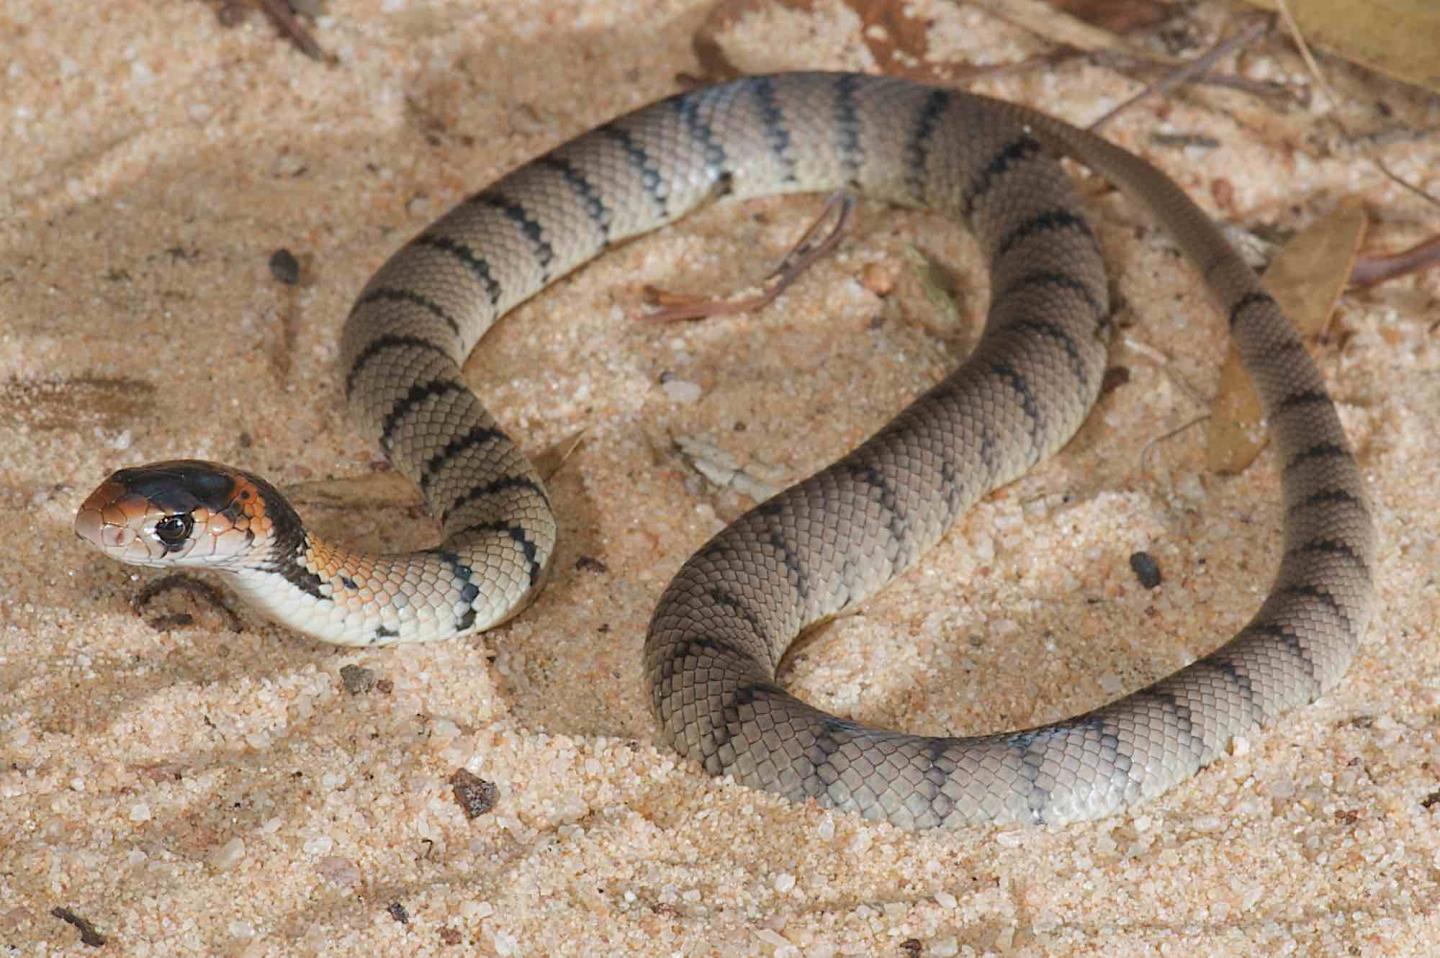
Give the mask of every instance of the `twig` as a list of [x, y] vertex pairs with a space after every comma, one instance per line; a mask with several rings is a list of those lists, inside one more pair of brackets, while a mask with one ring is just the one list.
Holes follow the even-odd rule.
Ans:
[[1332, 106], [1339, 108], [1340, 101], [1326, 80], [1301, 31], [1299, 25], [1289, 7], [1287, 0], [1276, 0], [1277, 8], [1281, 19], [1296, 45], [1307, 67], [1324, 94], [1331, 102]]
[[[723, 315], [730, 315], [757, 310], [769, 304], [838, 243], [849, 220], [855, 204], [854, 196], [843, 190], [831, 195], [822, 211], [767, 279], [766, 288], [757, 295], [736, 300], [720, 300], [684, 297], [648, 286], [646, 291], [650, 298], [660, 303], [661, 308], [641, 317], [649, 321], [660, 322], [690, 321]], [[835, 224], [820, 239], [821, 227], [834, 214]]]
[[1416, 184], [1406, 180], [1394, 172], [1379, 157], [1371, 157], [1372, 161], [1381, 172], [1385, 176], [1393, 182], [1418, 196], [1428, 203], [1440, 208], [1440, 199]]
[[1350, 286], [1355, 287], [1367, 287], [1393, 278], [1440, 265], [1440, 235], [1436, 235], [1409, 248], [1395, 252], [1357, 257], [1350, 278]]
[[286, 0], [258, 0], [260, 8], [280, 32], [296, 46], [301, 52], [315, 60], [328, 62], [330, 58], [314, 38], [295, 16]]
[[1147, 84], [1142, 91], [1118, 105], [1091, 123], [1088, 128], [1093, 133], [1120, 113], [1136, 103], [1155, 94], [1165, 93], [1190, 80], [1205, 73], [1224, 56], [1251, 43], [1269, 29], [1268, 20], [1261, 19], [1253, 21], [1237, 34], [1217, 44], [1200, 56], [1171, 70], [1157, 80]]
[[1160, 444], [1177, 436], [1210, 418], [1211, 414], [1207, 412], [1190, 420], [1162, 435], [1149, 440], [1141, 451], [1139, 459], [1142, 471], [1149, 472], [1150, 468], [1147, 461], [1154, 449]]
[[[1285, 0], [1277, 0], [1277, 6], [1281, 16], [1306, 65], [1315, 81], [1337, 110], [1340, 106], [1340, 101], [1323, 74]], [[1440, 200], [1419, 186], [1404, 179], [1389, 169], [1379, 157], [1368, 157], [1384, 176], [1433, 205], [1440, 206]], [[1354, 139], [1344, 120], [1337, 115], [1336, 122], [1347, 138]]]
[[70, 909], [62, 906], [57, 906], [51, 909], [51, 915], [70, 924], [79, 930], [82, 944], [92, 947], [100, 947], [106, 944], [107, 938], [99, 933], [93, 924]]

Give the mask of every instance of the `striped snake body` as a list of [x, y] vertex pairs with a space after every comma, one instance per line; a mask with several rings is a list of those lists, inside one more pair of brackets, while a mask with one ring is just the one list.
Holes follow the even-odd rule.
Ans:
[[[553, 553], [557, 524], [537, 473], [464, 383], [459, 364], [499, 316], [613, 244], [680, 217], [721, 190], [738, 197], [841, 189], [964, 218], [987, 256], [993, 293], [985, 331], [969, 359], [850, 454], [738, 518], [688, 559], [661, 596], [644, 643], [644, 679], [665, 739], [709, 770], [767, 790], [915, 828], [993, 821], [1062, 822], [1106, 815], [1158, 794], [1223, 754], [1232, 739], [1319, 695], [1342, 675], [1370, 618], [1374, 536], [1359, 471], [1322, 380], [1291, 325], [1202, 211], [1167, 177], [1132, 154], [1055, 119], [1004, 102], [885, 77], [806, 73], [753, 77], [672, 97], [596, 128], [516, 170], [446, 214], [393, 256], [370, 280], [343, 328], [344, 387], [351, 407], [400, 471], [417, 484], [444, 531], [440, 547], [408, 554], [364, 555], [330, 546], [307, 534], [291, 506], [265, 481], [229, 467], [184, 460], [116, 472], [90, 497], [77, 515], [76, 532], [118, 559], [146, 565], [196, 565], [223, 571], [249, 600], [293, 629], [342, 645], [373, 645], [441, 639], [491, 627], [517, 612], [535, 593]], [[1110, 307], [1100, 250], [1053, 151], [1082, 160], [1153, 211], [1205, 277], [1263, 400], [1283, 477], [1285, 554], [1270, 592], [1254, 618], [1223, 647], [1159, 682], [1086, 714], [1037, 729], [972, 738], [922, 737], [868, 728], [806, 706], [774, 683], [784, 649], [808, 625], [861, 601], [917, 560], [977, 498], [1015, 478], [1070, 439], [1096, 398], [1105, 362]]]

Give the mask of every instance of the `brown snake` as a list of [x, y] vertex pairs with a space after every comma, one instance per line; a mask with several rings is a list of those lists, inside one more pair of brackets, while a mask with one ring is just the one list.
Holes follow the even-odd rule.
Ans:
[[[890, 78], [814, 73], [753, 77], [672, 97], [599, 127], [526, 164], [450, 211], [394, 255], [367, 284], [343, 329], [345, 389], [351, 406], [399, 470], [418, 484], [444, 531], [440, 547], [409, 554], [368, 556], [326, 545], [304, 531], [292, 507], [264, 480], [225, 466], [183, 460], [116, 472], [82, 506], [75, 529], [117, 559], [152, 565], [193, 564], [225, 572], [240, 591], [280, 622], [329, 642], [373, 645], [444, 638], [491, 627], [520, 610], [536, 591], [555, 547], [556, 521], [537, 474], [464, 383], [459, 364], [499, 316], [613, 244], [676, 219], [721, 191], [739, 197], [845, 188], [899, 205], [925, 207], [965, 219], [988, 258], [993, 292], [986, 329], [969, 359], [846, 457], [746, 513], [691, 556], [661, 596], [644, 645], [644, 679], [666, 740], [709, 770], [780, 794], [915, 828], [992, 821], [1064, 822], [1106, 815], [1158, 794], [1220, 756], [1232, 740], [1330, 688], [1344, 672], [1370, 617], [1374, 535], [1360, 473], [1324, 384], [1295, 330], [1203, 212], [1169, 178], [1132, 154], [1060, 121], [1004, 102]], [[775, 684], [775, 669], [788, 644], [807, 626], [861, 601], [912, 564], [977, 498], [1014, 479], [1069, 440], [1098, 396], [1111, 314], [1101, 254], [1072, 187], [1049, 151], [1079, 158], [1149, 208], [1177, 239], [1229, 319], [1230, 331], [1263, 400], [1283, 478], [1285, 557], [1257, 615], [1223, 647], [1159, 682], [1086, 714], [1038, 729], [972, 738], [923, 737], [868, 728], [807, 707]]]

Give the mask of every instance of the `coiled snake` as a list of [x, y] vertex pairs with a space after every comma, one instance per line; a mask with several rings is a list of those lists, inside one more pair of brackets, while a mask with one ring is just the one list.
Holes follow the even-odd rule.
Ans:
[[[272, 485], [237, 469], [189, 460], [117, 471], [81, 507], [74, 526], [81, 536], [123, 562], [220, 570], [253, 605], [296, 630], [336, 644], [373, 645], [442, 639], [492, 627], [519, 611], [538, 589], [554, 548], [557, 523], [537, 473], [464, 383], [459, 364], [499, 316], [616, 242], [670, 222], [722, 190], [736, 197], [838, 189], [963, 217], [988, 257], [993, 293], [985, 332], [968, 360], [849, 455], [744, 514], [689, 558], [661, 596], [644, 645], [644, 679], [665, 738], [708, 770], [763, 789], [915, 828], [992, 821], [1063, 822], [1106, 815], [1158, 794], [1221, 755], [1233, 738], [1322, 693], [1343, 674], [1370, 617], [1374, 536], [1360, 473], [1319, 373], [1274, 301], [1182, 189], [1147, 163], [1091, 134], [1010, 103], [889, 78], [844, 74], [762, 75], [674, 96], [599, 127], [522, 166], [453, 209], [396, 253], [369, 281], [343, 328], [344, 389], [350, 406], [401, 472], [418, 484], [444, 532], [440, 547], [407, 554], [363, 555], [318, 541]], [[1094, 711], [1050, 726], [974, 738], [922, 737], [868, 728], [807, 707], [775, 684], [775, 666], [800, 630], [863, 599], [913, 563], [976, 498], [1015, 478], [1070, 439], [1098, 395], [1111, 310], [1100, 252], [1071, 186], [1049, 150], [1082, 160], [1153, 211], [1205, 278], [1263, 400], [1283, 480], [1285, 555], [1263, 606], [1232, 641], [1173, 675]]]

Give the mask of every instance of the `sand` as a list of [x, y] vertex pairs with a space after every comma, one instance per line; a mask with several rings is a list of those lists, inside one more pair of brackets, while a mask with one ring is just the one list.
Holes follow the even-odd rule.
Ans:
[[[644, 625], [658, 593], [687, 554], [752, 500], [708, 481], [675, 448], [676, 436], [709, 441], [751, 472], [797, 479], [850, 447], [955, 363], [975, 339], [986, 291], [975, 248], [956, 225], [864, 204], [842, 247], [763, 313], [666, 328], [633, 321], [644, 283], [699, 294], [757, 283], [820, 208], [819, 197], [720, 205], [616, 251], [525, 306], [493, 332], [470, 365], [476, 390], [534, 454], [584, 436], [550, 483], [564, 535], [547, 592], [516, 623], [465, 642], [374, 651], [333, 650], [238, 611], [234, 622], [203, 595], [171, 591], [134, 611], [151, 574], [110, 563], [71, 536], [74, 507], [112, 468], [179, 455], [229, 460], [292, 489], [321, 532], [370, 548], [431, 543], [436, 529], [379, 474], [379, 455], [345, 424], [335, 373], [337, 327], [364, 279], [405, 236], [507, 168], [602, 120], [678, 88], [706, 3], [627, 0], [545, 4], [333, 0], [313, 31], [336, 64], [305, 59], [256, 14], [228, 28], [205, 3], [6, 1], [0, 8], [0, 896], [0, 955], [981, 955], [1425, 955], [1440, 941], [1440, 600], [1435, 485], [1440, 405], [1436, 272], [1345, 295], [1318, 354], [1371, 483], [1381, 535], [1377, 619], [1343, 685], [1157, 801], [1093, 824], [913, 834], [711, 780], [657, 741], [638, 675]], [[1067, 450], [975, 509], [917, 569], [803, 650], [784, 680], [812, 702], [861, 720], [926, 732], [979, 733], [1045, 722], [1103, 703], [1215, 647], [1251, 615], [1278, 558], [1278, 484], [1268, 453], [1238, 478], [1206, 474], [1202, 427], [1161, 438], [1205, 412], [1224, 350], [1223, 325], [1166, 236], [1128, 202], [1103, 194], [1092, 208], [1123, 304], [1112, 364], [1129, 370]], [[1366, 154], [1440, 193], [1440, 119], [1437, 100], [1324, 59], [1358, 138], [1347, 147], [1289, 43], [1274, 35], [1224, 68], [1312, 93], [1308, 105], [1207, 86], [1127, 111], [1108, 132], [1168, 169], [1217, 215], [1274, 240], [1358, 194], [1374, 215], [1370, 246], [1395, 249], [1435, 232], [1435, 209], [1382, 177]], [[817, 1], [811, 13], [764, 10], [732, 32], [732, 58], [749, 71], [805, 66], [875, 68], [848, 7]], [[1141, 88], [1118, 70], [1072, 58], [979, 82], [979, 88], [1085, 122]], [[920, 2], [935, 57], [1003, 64], [1051, 49], [1036, 37], [976, 9]], [[1192, 55], [1238, 12], [1206, 2], [1166, 36]], [[915, 277], [917, 250], [959, 275], [958, 307], [946, 314]], [[494, 808], [469, 819], [449, 783], [459, 768], [495, 785]], [[1139, 549], [1156, 557], [1164, 582], [1146, 590], [1128, 564]], [[267, 263], [283, 247], [299, 261], [300, 283], [278, 282]], [[1154, 131], [1203, 135], [1215, 144], [1158, 144]], [[898, 279], [888, 299], [866, 287], [878, 269]]]

